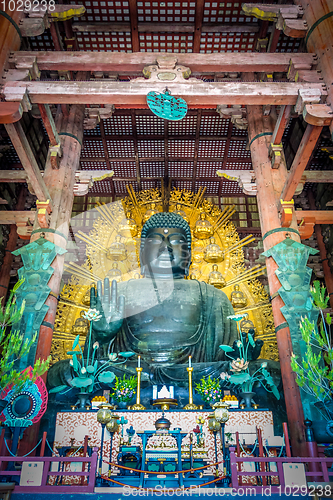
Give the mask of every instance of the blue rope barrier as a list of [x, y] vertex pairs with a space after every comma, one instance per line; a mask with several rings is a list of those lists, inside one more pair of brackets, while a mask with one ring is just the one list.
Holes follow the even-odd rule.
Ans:
[[[36, 445], [31, 451], [24, 455], [23, 456], [23, 457], [27, 457], [29, 455], [38, 447], [42, 440], [41, 438], [40, 440]], [[5, 445], [7, 449], [11, 456], [15, 457], [18, 455], [14, 455], [8, 447], [6, 439], [4, 438]]]

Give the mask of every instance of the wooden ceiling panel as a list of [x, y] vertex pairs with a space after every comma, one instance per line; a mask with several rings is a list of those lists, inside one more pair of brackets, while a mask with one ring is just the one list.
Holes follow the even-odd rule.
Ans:
[[140, 52], [158, 52], [181, 53], [191, 53], [193, 50], [193, 35], [191, 34], [156, 33], [152, 34], [148, 33], [140, 33], [139, 38]]
[[255, 48], [257, 33], [215, 33], [203, 32], [201, 36], [200, 51], [201, 53], [240, 52], [253, 52]]

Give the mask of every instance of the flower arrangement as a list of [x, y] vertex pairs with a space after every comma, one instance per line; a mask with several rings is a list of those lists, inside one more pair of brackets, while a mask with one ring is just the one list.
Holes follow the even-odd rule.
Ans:
[[297, 374], [296, 381], [303, 391], [315, 398], [318, 404], [316, 406], [326, 420], [332, 420], [333, 402], [332, 398], [333, 388], [333, 367], [332, 326], [332, 318], [328, 312], [325, 317], [323, 310], [328, 307], [329, 296], [326, 296], [326, 288], [320, 285], [319, 281], [314, 281], [313, 286], [310, 291], [314, 304], [320, 310], [320, 322], [318, 331], [314, 322], [309, 321], [307, 317], [301, 319], [300, 328], [302, 338], [306, 345], [306, 351], [300, 362], [294, 354], [292, 354], [291, 365], [293, 371]]
[[228, 319], [236, 320], [239, 334], [241, 340], [238, 340], [236, 344], [240, 354], [241, 358], [234, 359], [230, 353], [234, 352], [233, 348], [227, 345], [221, 345], [219, 346], [231, 360], [230, 369], [233, 373], [232, 376], [225, 372], [221, 372], [220, 376], [225, 386], [229, 386], [233, 384], [240, 386], [242, 392], [252, 392], [254, 385], [259, 381], [268, 392], [272, 392], [277, 399], [280, 399], [280, 395], [274, 383], [273, 379], [267, 369], [267, 362], [262, 362], [259, 368], [254, 373], [250, 373], [248, 357], [248, 352], [249, 346], [255, 347], [255, 342], [253, 337], [250, 332], [245, 336], [241, 334], [238, 322], [245, 316], [243, 314], [229, 316]]
[[222, 398], [222, 393], [219, 379], [208, 376], [208, 378], [202, 378], [199, 383], [197, 383], [195, 388], [196, 392], [200, 395], [203, 400], [208, 403], [214, 403], [218, 401]]
[[73, 367], [74, 376], [70, 383], [71, 387], [64, 385], [59, 386], [54, 388], [49, 391], [51, 393], [66, 392], [73, 387], [78, 388], [81, 393], [92, 393], [95, 386], [98, 382], [110, 384], [114, 381], [115, 375], [109, 368], [121, 357], [125, 359], [119, 363], [125, 363], [127, 358], [133, 356], [134, 352], [124, 352], [109, 355], [109, 361], [101, 365], [96, 358], [96, 354], [99, 348], [99, 343], [95, 342], [91, 347], [92, 329], [92, 322], [97, 321], [102, 317], [96, 309], [90, 309], [82, 315], [84, 318], [90, 321], [90, 325], [88, 342], [87, 357], [85, 358], [79, 342], [79, 335], [76, 336], [72, 346], [72, 350], [66, 353], [72, 357], [69, 364]]
[[136, 392], [136, 388], [137, 382], [134, 376], [127, 378], [124, 374], [123, 378], [115, 376], [116, 380], [114, 388], [114, 392], [112, 394], [117, 402], [128, 402], [132, 399]]

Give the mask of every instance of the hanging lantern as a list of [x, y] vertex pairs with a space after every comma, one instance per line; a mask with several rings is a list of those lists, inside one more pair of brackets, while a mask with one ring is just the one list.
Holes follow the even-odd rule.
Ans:
[[178, 121], [182, 119], [186, 116], [187, 112], [187, 104], [185, 100], [181, 98], [176, 98], [171, 95], [169, 90], [165, 89], [164, 93], [159, 93], [152, 91], [148, 93], [147, 98], [147, 102], [148, 106], [153, 113], [159, 117], [167, 120], [174, 121]]

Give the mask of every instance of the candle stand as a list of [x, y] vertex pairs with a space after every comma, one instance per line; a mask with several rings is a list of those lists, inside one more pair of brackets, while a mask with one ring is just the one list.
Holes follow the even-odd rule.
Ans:
[[141, 377], [142, 367], [138, 367], [136, 368], [137, 374], [137, 390], [136, 403], [130, 407], [131, 410], [140, 411], [147, 409], [140, 403], [140, 395]]
[[182, 409], [187, 410], [196, 410], [199, 408], [193, 402], [193, 396], [192, 377], [193, 367], [188, 367], [187, 369], [188, 373], [189, 383], [189, 403]]

